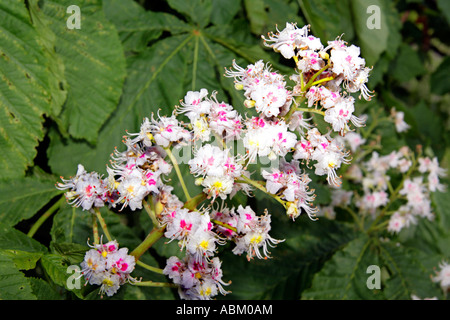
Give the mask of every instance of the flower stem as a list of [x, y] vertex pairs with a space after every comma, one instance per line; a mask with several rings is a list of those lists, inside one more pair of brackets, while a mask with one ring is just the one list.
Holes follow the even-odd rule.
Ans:
[[106, 224], [105, 221], [102, 216], [99, 209], [96, 207], [94, 207], [94, 211], [97, 218], [101, 226], [103, 231], [105, 234], [108, 240], [108, 241], [112, 241], [112, 239], [111, 235], [110, 235]]
[[59, 209], [65, 198], [64, 196], [60, 196], [62, 197], [48, 209], [33, 225], [30, 229], [27, 235], [32, 238], [37, 231], [48, 218], [58, 209]]
[[[159, 222], [157, 219], [155, 211], [149, 206], [148, 202], [144, 199], [143, 202], [142, 201], [145, 210], [148, 214], [151, 219], [154, 226], [155, 227], [159, 227]], [[151, 195], [149, 201], [153, 202]]]
[[145, 263], [140, 260], [139, 260], [135, 263], [138, 265], [148, 270], [159, 274], [163, 274], [163, 270], [162, 269], [151, 266]]
[[240, 178], [244, 181], [238, 180], [236, 181], [239, 182], [244, 182], [249, 184], [255, 187], [265, 193], [269, 195], [282, 204], [285, 209], [286, 207], [286, 202], [279, 197], [279, 196], [269, 193], [265, 187], [260, 183], [249, 178], [243, 175], [242, 174]]
[[97, 219], [95, 215], [92, 215], [92, 224], [93, 228], [94, 244], [99, 244], [99, 235], [98, 230]]
[[164, 148], [164, 149], [169, 157], [174, 167], [179, 180], [184, 193], [187, 200], [188, 202], [191, 198], [191, 197], [186, 186], [177, 161], [170, 149], [171, 148]]
[[199, 194], [192, 198], [188, 201], [187, 200], [183, 206], [183, 207], [192, 211], [196, 209], [198, 205], [206, 199], [207, 199], [207, 194], [203, 192], [199, 193]]
[[297, 108], [296, 111], [309, 112], [319, 114], [323, 116], [325, 116], [325, 113], [323, 111], [315, 109], [309, 108]]
[[140, 245], [139, 245], [129, 254], [135, 256], [136, 261], [137, 260], [157, 241], [164, 235], [165, 227], [160, 227], [162, 228], [154, 228], [147, 236]]
[[[309, 89], [311, 86], [315, 84], [314, 80], [331, 65], [327, 64], [326, 65], [312, 76], [304, 88], [305, 91]], [[325, 81], [333, 80], [331, 79], [323, 78], [328, 80]], [[318, 81], [320, 81], [319, 79]]]
[[179, 287], [175, 284], [171, 283], [160, 282], [146, 281], [142, 281], [140, 282], [133, 282], [132, 285], [139, 286], [158, 287], [166, 287], [173, 288], [177, 288]]
[[221, 226], [227, 229], [234, 231], [236, 233], [237, 233], [237, 229], [234, 227], [230, 226], [230, 225], [220, 221], [214, 219], [210, 219], [212, 220], [210, 221], [217, 225]]

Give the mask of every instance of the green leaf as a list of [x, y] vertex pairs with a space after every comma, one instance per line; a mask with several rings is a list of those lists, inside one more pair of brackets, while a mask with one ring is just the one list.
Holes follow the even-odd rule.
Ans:
[[[160, 108], [166, 110], [160, 115], [168, 115], [173, 107], [185, 96], [182, 80], [187, 69], [185, 46], [191, 40], [193, 36], [181, 35], [161, 40], [149, 49], [135, 56], [129, 57], [128, 77], [125, 84], [122, 98], [116, 111], [103, 128], [99, 135], [96, 149], [88, 144], [71, 140], [63, 142], [57, 134], [51, 134], [51, 144], [49, 150], [49, 162], [54, 172], [67, 176], [74, 174], [78, 163], [83, 163], [88, 171], [97, 171], [101, 173], [105, 172], [105, 165], [109, 162], [109, 158], [114, 149], [121, 141], [126, 131], [137, 132], [144, 117], [149, 117]], [[119, 151], [125, 148], [119, 145]]]
[[36, 296], [33, 295], [31, 286], [24, 274], [17, 269], [13, 260], [9, 255], [4, 253], [5, 252], [0, 251], [0, 299], [5, 300], [36, 300]]
[[68, 285], [69, 278], [73, 273], [68, 270], [69, 265], [65, 261], [64, 257], [56, 254], [47, 254], [41, 257], [41, 262], [42, 266], [46, 273], [53, 282], [58, 285], [65, 288], [70, 291], [74, 293], [82, 299], [81, 286], [80, 289], [74, 288], [69, 288]]
[[[391, 55], [395, 52], [400, 40], [400, 30], [401, 26], [398, 19], [398, 14], [394, 6], [390, 1], [382, 0], [371, 1], [367, 0], [350, 1], [351, 5], [353, 21], [355, 27], [355, 31], [358, 37], [358, 44], [361, 48], [361, 56], [366, 59], [366, 65], [372, 66], [376, 63], [383, 52], [388, 51]], [[371, 7], [375, 11], [370, 11]], [[378, 24], [374, 22], [379, 22]]]
[[71, 264], [78, 264], [82, 262], [86, 253], [90, 248], [86, 245], [75, 243], [53, 242], [51, 244], [52, 252], [61, 256], [67, 261]]
[[189, 1], [179, 0], [167, 0], [168, 4], [175, 10], [191, 19], [192, 24], [197, 24], [200, 28], [204, 28], [209, 24], [212, 10], [213, 6], [212, 5], [212, 0], [193, 0]]
[[13, 260], [18, 270], [27, 270], [34, 269], [38, 260], [40, 259], [43, 254], [44, 253], [37, 252], [39, 253], [16, 250], [0, 250], [0, 251], [3, 255], [8, 256]]
[[386, 288], [383, 290], [387, 299], [410, 299], [413, 294], [423, 299], [441, 295], [440, 294], [438, 286], [434, 285], [430, 278], [431, 275], [423, 265], [421, 261], [423, 259], [415, 249], [398, 246], [393, 243], [382, 243], [380, 246], [380, 256], [383, 262], [388, 268], [391, 274], [390, 278], [386, 282]]
[[419, 56], [418, 52], [413, 49], [407, 44], [402, 44], [399, 49], [398, 55], [393, 62], [391, 68], [391, 73], [392, 77], [401, 83], [406, 82], [412, 79], [425, 73], [426, 70]]
[[432, 93], [439, 95], [443, 95], [450, 92], [450, 86], [448, 81], [448, 75], [450, 71], [450, 57], [445, 57], [436, 69], [431, 75], [430, 80], [430, 88]]
[[255, 34], [260, 35], [262, 34], [267, 22], [267, 14], [265, 10], [265, 4], [263, 0], [244, 0], [244, 4], [247, 15], [248, 21], [249, 19], [251, 31]]
[[58, 212], [54, 215], [52, 227], [50, 233], [52, 237], [52, 242], [56, 244], [69, 243], [76, 243], [80, 245], [86, 245], [87, 238], [92, 237], [92, 213], [84, 211], [80, 208], [71, 207], [70, 205], [64, 204]]
[[230, 0], [226, 1], [218, 0], [212, 0], [212, 7], [213, 5], [211, 16], [211, 22], [217, 25], [225, 25], [231, 22], [232, 20], [241, 9], [241, 0]]
[[174, 34], [191, 30], [191, 26], [172, 15], [166, 13], [160, 12], [147, 11], [133, 0], [110, 0], [103, 3], [103, 9], [107, 18], [114, 24], [118, 32], [125, 51], [134, 51], [138, 52], [144, 50], [150, 41], [158, 39], [164, 31], [168, 31]]
[[32, 290], [33, 294], [37, 297], [38, 300], [61, 300], [62, 298], [61, 296], [49, 283], [42, 279], [38, 278], [27, 278], [28, 281], [31, 285]]
[[326, 45], [327, 41], [331, 41], [344, 33], [343, 39], [349, 41], [353, 39], [354, 35], [354, 30], [351, 22], [352, 20], [349, 2], [353, 2], [346, 0], [337, 2], [330, 0], [323, 1], [305, 0], [298, 0], [303, 13], [311, 26], [312, 34], [317, 37], [319, 37], [324, 45]]
[[0, 146], [2, 153], [0, 160], [0, 177], [5, 178], [16, 178], [24, 175], [26, 168], [32, 164], [37, 152], [35, 148], [44, 135], [43, 125], [44, 115], [50, 113], [53, 104], [52, 89], [49, 83], [51, 78], [47, 67], [50, 63], [49, 56], [45, 54], [44, 47], [39, 39], [39, 34], [30, 22], [30, 17], [23, 1], [19, 0], [13, 0], [0, 3]]
[[367, 273], [368, 267], [372, 265], [380, 266], [379, 260], [371, 239], [364, 234], [362, 234], [350, 242], [344, 249], [337, 252], [324, 266], [322, 270], [315, 275], [311, 288], [305, 291], [302, 298], [309, 299], [339, 299], [343, 300], [376, 299], [383, 299], [383, 293], [376, 289], [370, 290], [366, 284], [371, 272]]
[[86, 139], [93, 144], [96, 140], [98, 131], [117, 106], [121, 94], [121, 90], [126, 73], [123, 49], [114, 25], [106, 19], [102, 9], [102, 4], [100, 0], [89, 1], [85, 0], [76, 2], [80, 8], [81, 22], [81, 29], [67, 29], [66, 23], [69, 16], [66, 12], [67, 8], [74, 3], [70, 0], [61, 0], [53, 1], [45, 0], [42, 10], [46, 18], [49, 27], [56, 36], [56, 52], [62, 59], [65, 65], [65, 74], [69, 87], [67, 100], [61, 114], [61, 119], [71, 135], [76, 138]]
[[2, 191], [0, 195], [0, 222], [11, 226], [15, 225], [22, 220], [30, 218], [42, 208], [53, 198], [59, 194], [61, 194], [61, 191], [55, 188], [55, 181], [51, 181], [46, 179], [41, 179], [33, 177], [27, 177], [19, 180], [0, 180], [0, 188]]
[[55, 52], [56, 36], [47, 25], [46, 17], [42, 14], [39, 8], [37, 0], [30, 1], [28, 6], [32, 22], [38, 33], [37, 41], [42, 44], [44, 49], [43, 52], [50, 63], [48, 63], [48, 72], [52, 75], [49, 79], [49, 84], [51, 91], [52, 98], [51, 113], [53, 119], [59, 124], [59, 118], [57, 117], [60, 113], [63, 105], [67, 97], [67, 89], [68, 85], [65, 76], [65, 66], [60, 56]]
[[254, 259], [248, 262], [245, 256], [237, 256], [232, 254], [233, 244], [227, 246], [218, 254], [223, 261], [222, 268], [224, 274], [223, 281], [232, 280], [231, 285], [224, 288], [232, 292], [223, 299], [299, 299], [303, 294], [304, 290], [310, 286], [313, 276], [334, 253], [349, 242], [354, 236], [352, 230], [345, 225], [325, 219], [321, 219], [312, 222], [307, 216], [302, 216], [294, 222], [287, 220], [286, 216], [277, 217], [277, 211], [271, 210], [270, 202], [259, 201], [264, 203], [263, 207], [269, 207], [269, 212], [273, 212], [272, 219], [272, 230], [269, 234], [276, 239], [286, 239], [274, 248], [270, 248], [271, 258], [266, 260]]
[[43, 245], [37, 241], [29, 237], [20, 231], [13, 228], [6, 224], [0, 223], [0, 249], [7, 250], [11, 250], [26, 251], [32, 253], [44, 253], [48, 252], [47, 248]]

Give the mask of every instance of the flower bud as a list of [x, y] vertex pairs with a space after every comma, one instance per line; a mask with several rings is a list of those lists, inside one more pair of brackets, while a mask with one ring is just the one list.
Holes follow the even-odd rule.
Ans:
[[195, 184], [196, 186], [200, 186], [203, 182], [204, 178], [200, 177], [200, 178], [195, 179]]
[[320, 51], [319, 53], [319, 57], [325, 60], [328, 60], [329, 58], [329, 54], [324, 51]]
[[254, 107], [256, 102], [253, 100], [245, 100], [244, 102], [244, 106], [248, 108], [252, 108]]
[[244, 89], [244, 88], [243, 84], [239, 83], [236, 83], [235, 86], [234, 86], [236, 90], [240, 90], [239, 91]]
[[298, 217], [299, 215], [299, 211], [297, 205], [293, 202], [287, 202], [287, 214], [290, 218], [294, 219]]

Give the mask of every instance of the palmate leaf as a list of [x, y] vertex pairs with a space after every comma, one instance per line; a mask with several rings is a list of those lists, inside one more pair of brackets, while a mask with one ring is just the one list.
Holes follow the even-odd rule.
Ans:
[[17, 269], [13, 260], [10, 256], [4, 253], [0, 249], [0, 299], [5, 300], [35, 300], [36, 298], [32, 292], [31, 285], [28, 280], [24, 275], [24, 274]]
[[44, 136], [43, 125], [44, 115], [50, 113], [53, 104], [51, 78], [48, 68], [50, 61], [44, 46], [39, 40], [39, 33], [32, 25], [28, 11], [23, 1], [19, 0], [12, 0], [0, 3], [0, 148], [2, 152], [0, 159], [0, 178], [16, 178], [24, 175], [26, 168], [31, 165], [36, 154], [36, 147], [38, 143]]
[[30, 218], [56, 196], [62, 192], [55, 188], [55, 181], [48, 180], [43, 178], [31, 177], [27, 177], [25, 178], [13, 180], [11, 179], [0, 181], [0, 190], [2, 190], [0, 197], [0, 222], [6, 225], [13, 226], [22, 220]]
[[66, 11], [68, 7], [74, 3], [69, 0], [45, 0], [42, 5], [41, 13], [47, 24], [56, 37], [55, 46], [56, 53], [63, 60], [65, 67], [65, 76], [69, 87], [67, 99], [63, 108], [60, 119], [71, 136], [80, 139], [87, 139], [91, 144], [95, 142], [99, 129], [114, 110], [120, 97], [122, 85], [125, 77], [125, 61], [122, 47], [114, 25], [107, 20], [102, 10], [102, 0], [76, 2], [80, 9], [81, 21], [80, 29], [67, 29], [66, 22], [70, 15]]
[[313, 280], [311, 288], [305, 291], [301, 298], [308, 299], [328, 299], [332, 300], [337, 299], [343, 300], [378, 299], [384, 299], [382, 292], [376, 289], [369, 289], [367, 285], [367, 281], [371, 273], [367, 273], [368, 267], [372, 265], [380, 266], [379, 259], [372, 239], [368, 237], [364, 234], [360, 234], [357, 238], [348, 243], [346, 247], [338, 251], [330, 260], [326, 262], [322, 270], [316, 274]]
[[401, 247], [392, 243], [380, 244], [380, 256], [383, 262], [388, 268], [391, 274], [390, 278], [386, 280], [386, 286], [383, 291], [387, 299], [398, 299], [407, 300], [411, 299], [413, 294], [421, 299], [441, 296], [441, 292], [438, 286], [433, 283], [430, 278], [432, 274], [425, 268], [422, 261], [426, 262], [423, 257], [429, 258], [429, 256], [421, 255], [418, 251], [413, 248]]
[[[233, 98], [237, 96], [231, 79], [223, 77], [224, 67], [230, 67], [234, 58], [240, 61], [253, 62], [262, 58], [269, 60], [270, 56], [258, 45], [259, 39], [253, 44], [243, 43], [227, 38], [227, 32], [230, 28], [220, 31], [214, 25], [204, 30], [193, 25], [188, 29], [182, 21], [165, 13], [161, 13], [161, 21], [176, 21], [173, 32], [167, 24], [161, 23], [161, 30], [168, 31], [173, 34], [153, 42], [151, 46], [145, 48], [140, 52], [127, 57], [128, 74], [119, 105], [100, 131], [95, 147], [72, 139], [63, 140], [56, 130], [50, 133], [51, 143], [48, 153], [50, 166], [54, 172], [65, 176], [73, 174], [78, 163], [83, 163], [87, 170], [105, 173], [105, 165], [109, 163], [110, 156], [116, 146], [123, 151], [122, 138], [126, 131], [137, 132], [144, 117], [151, 117], [152, 112], [157, 119], [156, 113], [161, 109], [160, 115], [170, 115], [173, 109], [189, 90], [198, 90], [204, 87], [210, 91], [217, 90], [219, 100], [228, 101], [226, 94], [230, 93]], [[119, 21], [127, 26], [127, 33], [130, 38], [133, 33], [133, 20], [131, 16], [129, 22]], [[142, 34], [146, 27], [138, 21], [134, 32]], [[155, 24], [148, 24], [149, 30], [155, 31]], [[181, 26], [185, 27], [186, 32], [181, 32]], [[238, 101], [242, 103], [242, 98], [231, 102]], [[146, 14], [141, 7], [141, 14]], [[240, 104], [235, 108], [241, 108]]]
[[232, 292], [223, 299], [298, 299], [303, 296], [304, 290], [310, 286], [313, 279], [314, 274], [320, 270], [325, 262], [338, 250], [345, 246], [355, 237], [355, 233], [347, 225], [321, 218], [317, 221], [311, 221], [307, 216], [302, 216], [295, 221], [288, 220], [284, 212], [277, 212], [271, 204], [263, 200], [264, 206], [268, 207], [272, 217], [272, 229], [270, 235], [277, 239], [286, 239], [274, 248], [269, 248], [271, 258], [266, 260], [254, 259], [248, 262], [245, 256], [238, 256], [231, 254], [234, 244], [224, 249], [223, 254], [219, 253], [222, 262], [223, 277], [224, 281], [232, 281], [231, 285], [224, 288]]

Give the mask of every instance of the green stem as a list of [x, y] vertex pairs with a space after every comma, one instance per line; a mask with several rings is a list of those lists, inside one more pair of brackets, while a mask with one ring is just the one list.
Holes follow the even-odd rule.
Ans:
[[177, 288], [179, 287], [175, 284], [171, 283], [160, 282], [146, 281], [142, 281], [140, 282], [133, 282], [132, 285], [139, 286], [158, 287], [166, 287], [173, 288]]
[[341, 207], [343, 206], [339, 207], [347, 211], [352, 217], [357, 225], [359, 226], [360, 230], [363, 230], [364, 228], [362, 221], [359, 217], [355, 212], [355, 211], [348, 207]]
[[197, 67], [198, 61], [198, 57], [199, 41], [200, 35], [195, 37], [194, 56], [193, 66], [192, 75], [192, 89], [194, 92], [196, 85]]
[[46, 211], [33, 225], [30, 229], [27, 235], [32, 238], [37, 231], [48, 218], [58, 209], [59, 209], [65, 198], [65, 196], [61, 196], [61, 198]]
[[207, 194], [203, 192], [199, 193], [199, 194], [192, 198], [183, 205], [183, 207], [192, 211], [196, 209], [198, 205], [206, 199], [207, 199]]
[[99, 235], [98, 230], [97, 219], [95, 215], [92, 215], [92, 223], [93, 229], [94, 243], [95, 245], [99, 244]]
[[131, 255], [135, 256], [136, 261], [137, 260], [157, 241], [164, 235], [165, 227], [160, 227], [162, 228], [154, 228], [147, 236], [140, 245], [133, 250], [130, 254]]
[[328, 77], [321, 79], [312, 83], [311, 86], [314, 86], [320, 84], [324, 82], [330, 81], [334, 79], [334, 77]]
[[102, 228], [102, 229], [106, 236], [108, 240], [108, 241], [112, 241], [112, 238], [109, 232], [106, 224], [105, 221], [102, 216], [99, 209], [96, 207], [94, 207], [94, 211], [97, 218]]
[[169, 157], [174, 167], [179, 180], [184, 193], [187, 200], [188, 202], [191, 198], [191, 197], [186, 186], [177, 161], [170, 149], [171, 148], [164, 148], [164, 149]]
[[163, 273], [163, 269], [157, 268], [149, 265], [145, 263], [140, 260], [139, 260], [135, 263], [138, 265], [148, 270], [162, 275]]
[[230, 225], [220, 221], [214, 219], [210, 219], [212, 220], [210, 221], [217, 225], [221, 226], [227, 229], [234, 231], [236, 233], [237, 233], [237, 229], [234, 227], [230, 226]]
[[323, 116], [325, 116], [325, 113], [323, 111], [315, 109], [309, 108], [297, 108], [296, 111], [309, 112], [319, 114]]
[[[308, 90], [313, 84], [314, 86], [314, 80], [323, 72], [331, 65], [327, 64], [326, 65], [312, 76], [304, 88], [304, 91]], [[329, 79], [325, 81], [329, 81], [331, 79]], [[320, 81], [319, 79], [318, 81]]]
[[282, 204], [285, 209], [286, 207], [286, 202], [279, 197], [279, 196], [269, 193], [265, 187], [258, 182], [255, 181], [243, 175], [241, 175], [242, 182], [241, 180], [238, 180], [236, 181], [241, 183], [244, 182], [249, 184], [255, 187], [265, 193], [269, 195]]
[[[159, 222], [157, 219], [155, 211], [149, 206], [148, 202], [144, 199], [143, 201], [143, 205], [145, 210], [148, 214], [152, 221], [154, 227], [159, 227]], [[151, 195], [149, 201], [153, 202], [152, 197]]]

